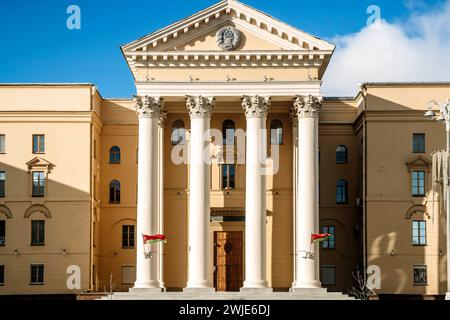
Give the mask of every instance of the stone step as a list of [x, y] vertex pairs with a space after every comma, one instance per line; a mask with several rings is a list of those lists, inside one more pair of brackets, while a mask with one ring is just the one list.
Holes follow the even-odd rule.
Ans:
[[183, 292], [160, 292], [140, 290], [139, 292], [135, 291], [129, 292], [117, 292], [101, 298], [100, 300], [355, 300], [355, 298], [339, 292], [327, 292], [325, 288], [321, 288], [325, 290], [309, 289], [296, 290], [296, 292], [258, 292], [215, 292], [211, 293]]

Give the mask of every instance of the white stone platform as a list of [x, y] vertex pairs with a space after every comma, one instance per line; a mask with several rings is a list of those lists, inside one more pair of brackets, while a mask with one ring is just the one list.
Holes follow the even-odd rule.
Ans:
[[298, 290], [297, 288], [295, 293], [291, 292], [216, 292], [212, 293], [180, 292], [158, 292], [152, 291], [146, 292], [143, 290], [139, 290], [139, 292], [117, 292], [101, 298], [100, 300], [356, 300], [354, 298], [339, 292], [329, 292], [324, 288], [318, 288], [316, 289], [306, 289]]

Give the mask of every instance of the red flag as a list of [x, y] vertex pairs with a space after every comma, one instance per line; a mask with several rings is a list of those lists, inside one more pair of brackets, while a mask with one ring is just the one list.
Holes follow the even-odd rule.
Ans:
[[159, 234], [151, 235], [147, 235], [143, 234], [143, 240], [144, 244], [151, 244], [159, 242], [166, 242], [166, 236], [164, 235]]
[[326, 240], [334, 235], [327, 233], [325, 234], [312, 234], [311, 237], [311, 241], [312, 243], [319, 242]]

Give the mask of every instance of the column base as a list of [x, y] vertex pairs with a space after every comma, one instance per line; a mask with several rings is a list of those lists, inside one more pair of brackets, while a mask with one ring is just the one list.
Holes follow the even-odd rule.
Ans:
[[295, 289], [308, 289], [321, 288], [321, 282], [317, 280], [298, 280], [293, 283], [291, 289], [292, 293]]
[[249, 289], [247, 290], [261, 289], [263, 290], [268, 289], [272, 290], [273, 289], [268, 287], [268, 282], [264, 280], [257, 280], [255, 281], [244, 281], [243, 287], [240, 289], [242, 290], [240, 291]]
[[291, 289], [290, 287], [290, 292], [295, 295], [307, 295], [320, 294], [327, 293], [327, 289], [325, 288], [296, 288], [292, 287]]
[[151, 294], [159, 294], [163, 292], [163, 289], [161, 288], [146, 288], [132, 287], [134, 288], [130, 288], [129, 291], [132, 294], [142, 295]]
[[216, 291], [216, 289], [211, 287], [198, 288], [192, 287], [187, 287], [183, 289], [183, 293], [197, 294], [200, 295], [211, 295], [215, 293]]
[[149, 281], [143, 281], [135, 282], [134, 285], [133, 289], [161, 289], [160, 286], [159, 282], [155, 280], [151, 280]]
[[450, 300], [450, 292], [447, 292], [446, 295], [445, 300]]
[[265, 293], [269, 294], [273, 293], [273, 288], [266, 287], [260, 288], [247, 287], [243, 287], [239, 289], [241, 293], [250, 294], [265, 294]]

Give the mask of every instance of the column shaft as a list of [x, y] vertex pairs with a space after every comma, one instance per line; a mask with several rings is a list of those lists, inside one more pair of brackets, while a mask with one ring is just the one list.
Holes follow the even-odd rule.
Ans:
[[[164, 227], [164, 198], [165, 200], [164, 191], [164, 129], [166, 124], [167, 118], [167, 111], [163, 110], [161, 113], [159, 118], [158, 141], [158, 190], [158, 234], [165, 234]], [[164, 243], [158, 243], [158, 280], [160, 288], [165, 288], [164, 277]]]
[[244, 97], [242, 104], [246, 114], [247, 122], [246, 161], [246, 168], [245, 227], [245, 279], [243, 289], [268, 289], [266, 269], [266, 176], [263, 168], [266, 162], [266, 118], [268, 110], [270, 106], [270, 98], [256, 97]]
[[209, 238], [210, 234], [210, 179], [209, 146], [210, 142], [208, 134], [210, 127], [210, 120], [214, 99], [201, 97], [188, 97], [187, 102], [187, 106], [191, 119], [191, 128], [189, 158], [189, 206], [188, 229], [188, 276], [187, 289], [212, 289], [210, 278], [210, 243]]
[[296, 269], [295, 278], [293, 284], [293, 289], [310, 288], [319, 288], [321, 285], [319, 278], [319, 257], [318, 244], [311, 244], [311, 234], [319, 232], [318, 194], [318, 112], [320, 104], [319, 100], [311, 96], [306, 97], [298, 97], [295, 102], [298, 114], [298, 136], [296, 186], [295, 234], [296, 242], [296, 257], [295, 255]]
[[142, 235], [152, 235], [158, 232], [158, 117], [162, 100], [145, 96], [147, 97], [137, 97], [136, 102], [139, 118], [139, 138], [138, 161], [138, 192], [137, 215], [137, 231], [136, 235], [137, 245], [136, 280], [134, 288], [141, 289], [154, 289], [160, 287], [157, 278], [157, 245], [152, 245], [150, 257], [146, 257], [144, 253], [144, 247]]

